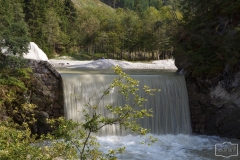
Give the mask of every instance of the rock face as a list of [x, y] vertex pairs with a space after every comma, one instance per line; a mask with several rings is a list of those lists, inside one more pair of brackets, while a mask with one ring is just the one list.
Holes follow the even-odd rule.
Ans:
[[39, 111], [43, 111], [47, 113], [48, 114], [50, 118], [64, 116], [63, 97], [63, 92], [61, 82], [61, 77], [59, 73], [51, 66], [51, 64], [46, 61], [44, 61], [28, 60], [28, 65], [32, 68], [33, 72], [33, 85], [31, 88], [31, 97], [30, 99], [31, 103], [38, 105]]
[[47, 124], [46, 119], [49, 118], [57, 118], [61, 116], [64, 116], [64, 108], [62, 84], [61, 78], [60, 74], [56, 71], [48, 61], [38, 61], [29, 59], [28, 62], [29, 67], [31, 67], [33, 71], [33, 84], [30, 88], [31, 92], [30, 99], [30, 103], [35, 104], [39, 107], [38, 108], [35, 114], [36, 122], [37, 123], [33, 124], [31, 128], [32, 132], [38, 134], [38, 135], [45, 134], [51, 131], [51, 127]]
[[222, 137], [240, 138], [240, 71], [230, 75], [225, 73], [212, 80], [206, 80], [193, 78], [190, 74], [186, 75], [186, 80], [189, 98], [189, 102], [191, 115], [192, 128], [194, 133], [198, 133], [202, 134], [224, 136]]

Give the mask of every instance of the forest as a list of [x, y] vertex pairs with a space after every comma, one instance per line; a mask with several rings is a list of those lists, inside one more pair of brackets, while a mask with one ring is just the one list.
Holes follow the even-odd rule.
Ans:
[[192, 71], [195, 76], [206, 75], [206, 71], [210, 71], [210, 77], [222, 72], [226, 64], [230, 71], [234, 71], [239, 60], [239, 21], [240, 4], [239, 0], [234, 0], [227, 2], [223, 0], [215, 1], [216, 0], [204, 1], [196, 0], [192, 1], [188, 0], [100, 0], [11, 0], [1, 0], [0, 21], [0, 32], [1, 46], [7, 46], [10, 52], [17, 53], [21, 53], [20, 48], [27, 49], [26, 44], [30, 41], [34, 42], [51, 58], [66, 55], [82, 60], [87, 59], [97, 59], [101, 57], [116, 59], [122, 59], [134, 61], [139, 60], [150, 60], [171, 58], [174, 57], [178, 61], [178, 55], [188, 63], [178, 67]]
[[[176, 54], [182, 50], [186, 53], [194, 50], [197, 55], [191, 59], [207, 66], [211, 63], [220, 63], [213, 60], [225, 59], [226, 53], [233, 54], [235, 59], [240, 57], [232, 50], [240, 51], [236, 43], [239, 36], [239, 1], [224, 2], [223, 0], [217, 1], [212, 0], [207, 2], [198, 0], [191, 1], [187, 0], [170, 0], [166, 1], [160, 0], [102, 0], [107, 4], [115, 6], [112, 8], [97, 0], [30, 0], [1, 0], [1, 9], [0, 14], [1, 24], [0, 39], [5, 42], [0, 45], [24, 45], [25, 40], [35, 42], [50, 58], [61, 55], [71, 55], [79, 59], [93, 59], [102, 56], [107, 58], [133, 60], [144, 60], [163, 59], [172, 57], [174, 49]], [[206, 62], [204, 57], [208, 57], [208, 53], [209, 49], [219, 52], [209, 55], [213, 58], [211, 62]], [[10, 46], [14, 53], [18, 52], [16, 47]], [[230, 59], [232, 65], [236, 64]], [[225, 55], [222, 55], [223, 50]]]
[[[102, 56], [108, 58], [132, 60], [146, 60], [168, 58], [172, 56], [173, 47], [170, 42], [171, 37], [176, 31], [176, 20], [181, 18], [180, 12], [176, 10], [172, 10], [170, 5], [163, 5], [160, 1], [158, 7], [149, 5], [143, 9], [137, 4], [134, 9], [130, 5], [126, 7], [114, 9], [98, 1], [93, 0], [91, 1], [51, 0], [15, 0], [13, 1], [1, 0], [1, 6], [2, 8], [1, 19], [7, 22], [1, 26], [5, 31], [2, 30], [1, 39], [12, 41], [3, 35], [12, 29], [7, 26], [13, 23], [21, 26], [17, 29], [22, 30], [22, 41], [26, 40], [35, 42], [50, 58], [61, 55], [71, 55], [79, 59], [93, 59]], [[12, 33], [12, 36], [19, 36], [20, 33]], [[11, 11], [11, 19], [4, 19], [9, 17]], [[174, 13], [175, 20], [171, 18]], [[94, 3], [101, 5], [93, 5]], [[17, 21], [13, 20], [17, 18]], [[15, 41], [9, 43], [15, 43]]]
[[[28, 42], [30, 41], [34, 42], [51, 58], [65, 55], [73, 57], [80, 60], [89, 59], [97, 59], [101, 57], [131, 61], [175, 58], [179, 69], [184, 68], [192, 72], [194, 76], [199, 77], [203, 75], [207, 77], [215, 77], [224, 70], [226, 65], [229, 72], [235, 72], [239, 59], [239, 49], [238, 41], [240, 37], [239, 28], [240, 0], [234, 0], [227, 2], [223, 0], [215, 1], [216, 0], [205, 1], [195, 0], [193, 1], [187, 0], [105, 0], [101, 1], [97, 0], [8, 0], [0, 0], [1, 8], [0, 13], [0, 31], [1, 47], [8, 47], [8, 51], [14, 54], [26, 51]], [[186, 62], [180, 66], [179, 60]]]

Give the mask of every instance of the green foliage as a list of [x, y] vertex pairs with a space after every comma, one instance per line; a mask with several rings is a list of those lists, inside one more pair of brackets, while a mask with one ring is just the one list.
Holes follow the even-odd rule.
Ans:
[[235, 72], [238, 68], [238, 64], [240, 60], [239, 47], [238, 42], [240, 33], [238, 29], [240, 23], [239, 18], [240, 12], [240, 5], [239, 0], [229, 2], [224, 0], [216, 1], [212, 0], [208, 1], [201, 1], [197, 0], [191, 1], [189, 0], [185, 0], [180, 2], [182, 7], [183, 18], [180, 24], [180, 28], [178, 40], [180, 40], [176, 46], [176, 50], [174, 53], [176, 58], [180, 57], [182, 60], [182, 56], [186, 62], [185, 69], [193, 73], [193, 77], [213, 78], [219, 76], [223, 71], [228, 72]]
[[[24, 6], [25, 18], [29, 28], [32, 40], [38, 44], [49, 57], [53, 56], [53, 53], [64, 53], [69, 50], [70, 47], [75, 44], [76, 39], [75, 32], [72, 30], [74, 29], [77, 16], [76, 10], [72, 2], [68, 0], [41, 0], [37, 1], [33, 0], [24, 0]], [[69, 45], [70, 39], [73, 44]]]
[[[165, 58], [164, 56], [160, 57], [162, 53], [170, 55], [172, 47], [170, 37], [174, 30], [174, 22], [170, 17], [175, 14], [175, 21], [179, 15], [176, 9], [168, 4], [164, 6], [160, 0], [134, 0], [130, 1], [114, 0], [113, 3], [120, 3], [124, 9], [113, 9], [104, 4], [99, 1], [91, 0], [77, 0], [73, 1], [69, 0], [15, 0], [11, 1], [1, 0], [0, 21], [1, 19], [0, 30], [0, 40], [5, 42], [0, 44], [0, 47], [8, 47], [8, 52], [15, 54], [26, 52], [28, 43], [30, 40], [34, 42], [51, 58], [57, 55], [76, 55], [75, 57], [86, 58], [91, 55], [88, 59], [94, 59], [96, 53], [104, 54], [104, 57], [116, 59], [141, 60], [150, 59]], [[160, 26], [155, 24], [163, 24]], [[175, 2], [170, 4], [175, 4]]]
[[[145, 117], [152, 116], [151, 111], [141, 108], [146, 99], [142, 97], [137, 94], [138, 88], [138, 81], [131, 78], [125, 73], [121, 69], [120, 67], [115, 67], [114, 70], [117, 75], [119, 75], [103, 93], [103, 94], [99, 100], [100, 101], [106, 96], [108, 96], [113, 88], [118, 90], [118, 93], [123, 95], [128, 101], [130, 97], [134, 99], [134, 104], [130, 105], [126, 104], [123, 106], [116, 106], [108, 105], [104, 108], [114, 115], [114, 118], [110, 117], [104, 117], [100, 114], [98, 114], [99, 106], [90, 104], [91, 98], [85, 105], [86, 109], [83, 110], [85, 121], [79, 124], [75, 123], [71, 121], [67, 121], [61, 118], [59, 119], [62, 125], [54, 126], [57, 128], [54, 132], [55, 135], [60, 138], [65, 138], [66, 143], [72, 143], [79, 150], [80, 154], [80, 159], [105, 159], [106, 157], [109, 159], [113, 159], [117, 158], [114, 155], [118, 153], [122, 153], [124, 151], [125, 147], [114, 150], [109, 150], [109, 154], [105, 155], [98, 149], [99, 145], [97, 141], [96, 142], [96, 137], [91, 134], [97, 133], [100, 129], [108, 125], [114, 125], [119, 124], [120, 128], [127, 130], [128, 129], [132, 131], [133, 133], [137, 133], [141, 135], [145, 135], [148, 131], [147, 129], [143, 128], [137, 123], [137, 119]], [[148, 93], [146, 94], [152, 94], [158, 90], [154, 89], [151, 89], [145, 85], [143, 89]], [[92, 114], [88, 114], [87, 110], [93, 110]], [[151, 137], [152, 143], [156, 140]], [[75, 95], [77, 99], [77, 95]], [[71, 131], [74, 130], [74, 132]]]
[[[29, 128], [29, 124], [34, 123], [35, 119], [34, 118], [33, 111], [36, 107], [35, 105], [29, 104], [26, 98], [28, 89], [27, 88], [30, 78], [31, 69], [27, 68], [26, 61], [20, 57], [15, 57], [0, 55], [0, 115], [1, 119], [0, 124], [0, 138], [1, 136], [0, 145], [0, 159], [28, 159], [40, 157], [42, 152], [31, 144], [36, 141], [36, 136], [31, 135], [31, 132]], [[33, 153], [30, 158], [29, 153]]]
[[[25, 120], [23, 113], [26, 114], [32, 114], [30, 113], [24, 113], [23, 109], [17, 108], [21, 106], [24, 107], [24, 104], [29, 100], [26, 98], [28, 95], [28, 85], [29, 85], [31, 81], [30, 80], [31, 69], [26, 66], [26, 60], [20, 57], [8, 56], [0, 55], [0, 89], [1, 87], [0, 94], [0, 110], [3, 115], [7, 115], [13, 117], [19, 123]], [[20, 112], [15, 112], [18, 110]]]
[[[41, 135], [40, 139], [36, 139], [37, 136], [32, 134], [29, 128], [36, 121], [33, 113], [37, 106], [31, 104], [27, 101], [22, 101], [13, 111], [23, 118], [20, 125], [12, 121], [11, 118], [4, 121], [0, 121], [0, 159], [18, 159], [22, 160], [29, 159], [44, 159], [48, 160], [56, 158], [67, 159], [76, 159], [80, 158], [81, 160], [90, 159], [103, 159], [116, 160], [116, 154], [124, 153], [125, 147], [121, 147], [114, 150], [109, 150], [107, 154], [103, 153], [99, 150], [99, 144], [93, 133], [97, 133], [100, 129], [108, 125], [119, 124], [122, 129], [129, 129], [133, 132], [138, 134], [145, 135], [148, 130], [140, 126], [136, 121], [137, 119], [145, 117], [152, 116], [151, 110], [142, 109], [142, 105], [146, 100], [146, 99], [138, 95], [138, 81], [131, 78], [122, 71], [120, 67], [115, 67], [114, 69], [115, 73], [119, 75], [103, 93], [99, 101], [106, 96], [108, 96], [113, 88], [118, 90], [119, 94], [121, 94], [127, 99], [134, 98], [134, 104], [130, 105], [127, 104], [123, 106], [113, 106], [109, 105], [104, 108], [116, 116], [114, 117], [104, 117], [97, 113], [98, 105], [92, 106], [89, 101], [85, 103], [86, 108], [83, 112], [85, 116], [85, 121], [78, 123], [66, 119], [62, 117], [55, 119], [48, 119], [48, 123], [50, 124], [53, 131], [51, 134]], [[143, 87], [147, 94], [153, 94], [158, 90], [151, 89], [147, 86]], [[156, 138], [150, 137], [149, 143], [156, 141]], [[86, 109], [90, 109], [94, 110], [93, 114], [89, 114]], [[12, 96], [17, 95], [14, 92]]]
[[[36, 136], [31, 133], [29, 124], [28, 123], [24, 123], [20, 126], [10, 120], [6, 122], [3, 122], [5, 121], [0, 122], [0, 134], [1, 138], [0, 143], [0, 159], [6, 160], [9, 159], [17, 159], [21, 160], [32, 159], [39, 159], [50, 160], [56, 158], [61, 158], [73, 159], [77, 157], [73, 156], [77, 154], [75, 149], [72, 145], [64, 143], [61, 141], [53, 140], [54, 136], [50, 135], [43, 135], [40, 139], [36, 140]], [[31, 111], [28, 106], [25, 111]]]
[[[2, 48], [6, 49], [5, 53], [16, 54], [22, 54], [22, 53], [27, 51], [29, 43], [29, 37], [27, 25], [24, 20], [24, 15], [22, 9], [22, 4], [17, 0], [10, 0], [12, 1], [6, 0], [0, 0], [0, 48]], [[0, 52], [1, 54], [1, 49]]]
[[114, 8], [126, 8], [131, 10], [135, 10], [136, 11], [141, 12], [145, 11], [148, 7], [155, 7], [157, 8], [162, 6], [163, 4], [162, 0], [100, 0], [110, 6], [112, 6]]
[[12, 86], [19, 87], [19, 89], [23, 89], [23, 91], [26, 91], [27, 89], [25, 86], [24, 81], [30, 79], [29, 73], [31, 73], [31, 69], [26, 67], [26, 60], [20, 57], [10, 56], [6, 56], [1, 55], [0, 60], [0, 82], [1, 85]]
[[[155, 17], [160, 17], [157, 15], [152, 15], [148, 18], [145, 12], [149, 7], [153, 6], [157, 8], [159, 12], [157, 14], [162, 15], [163, 8], [161, 1], [157, 0], [149, 0], [119, 1], [121, 0], [112, 1], [116, 4], [121, 2], [123, 7], [127, 10], [121, 9], [114, 10], [99, 1], [89, 0], [77, 0], [73, 1], [67, 0], [61, 1], [63, 0], [25, 0], [20, 4], [17, 0], [5, 3], [5, 0], [1, 0], [8, 11], [2, 10], [4, 16], [6, 14], [14, 15], [14, 5], [20, 12], [23, 8], [25, 15], [21, 14], [18, 15], [25, 16], [25, 21], [10, 26], [7, 19], [2, 16], [4, 26], [8, 28], [7, 30], [2, 30], [5, 37], [5, 39], [10, 39], [12, 44], [17, 45], [26, 50], [25, 37], [24, 37], [29, 29], [31, 41], [35, 42], [48, 56], [50, 59], [56, 55], [68, 55], [72, 54], [76, 55], [75, 57], [80, 57], [88, 58], [84, 54], [92, 55], [88, 59], [96, 58], [95, 53], [101, 53], [107, 58], [113, 58], [134, 60], [149, 59], [156, 59], [158, 56], [146, 56], [145, 52], [154, 54], [164, 52], [169, 52], [170, 45], [169, 40], [169, 34], [165, 32], [166, 28], [169, 28], [167, 32], [172, 30], [171, 24], [164, 25], [165, 29], [158, 28], [158, 30], [154, 30], [154, 24], [160, 20]], [[9, 47], [14, 53], [20, 52], [17, 48]], [[14, 32], [14, 36], [8, 38]], [[128, 25], [127, 18], [131, 24]], [[160, 22], [166, 24], [164, 20]], [[164, 36], [159, 34], [164, 32]], [[24, 18], [20, 18], [17, 20], [21, 20]], [[145, 27], [148, 27], [146, 32]], [[24, 23], [26, 22], [28, 26]]]

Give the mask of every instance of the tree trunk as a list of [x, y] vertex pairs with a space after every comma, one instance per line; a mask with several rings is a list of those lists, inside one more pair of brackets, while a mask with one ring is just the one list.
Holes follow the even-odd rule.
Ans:
[[154, 60], [154, 51], [152, 51], [152, 60]]

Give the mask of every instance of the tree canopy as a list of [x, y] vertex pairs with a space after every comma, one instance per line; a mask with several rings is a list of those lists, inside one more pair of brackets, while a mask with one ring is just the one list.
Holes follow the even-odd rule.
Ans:
[[0, 0], [0, 48], [1, 48], [6, 52], [12, 54], [18, 54], [16, 53], [22, 54], [22, 53], [27, 51], [28, 49], [29, 37], [28, 28], [26, 23], [24, 20], [24, 14], [22, 8], [22, 4], [17, 0], [7, 1], [9, 0]]
[[101, 56], [108, 58], [135, 60], [142, 60], [164, 58], [163, 54], [171, 55], [171, 46], [169, 43], [172, 28], [175, 22], [171, 20], [170, 13], [170, 5], [160, 5], [160, 2], [151, 0], [149, 1], [142, 0], [134, 1], [113, 1], [124, 4], [123, 8], [113, 9], [98, 1], [47, 0], [17, 0], [11, 1], [1, 0], [2, 6], [0, 18], [1, 20], [1, 32], [0, 30], [1, 40], [5, 41], [4, 45], [9, 47], [9, 50], [15, 54], [24, 52], [16, 48], [18, 46], [26, 51], [27, 42], [33, 41], [47, 54], [49, 58], [60, 55], [72, 55], [79, 59], [90, 58], [97, 58]]
[[204, 75], [208, 77], [215, 76], [224, 70], [234, 71], [239, 61], [239, 47], [238, 43], [239, 35], [239, 0], [227, 2], [223, 0], [218, 1], [212, 0], [207, 1], [193, 0], [169, 0], [165, 1], [159, 0], [111, 0], [102, 1], [110, 5], [115, 5], [114, 9], [105, 5], [99, 1], [73, 0], [14, 0], [12, 1], [0, 0], [1, 5], [0, 26], [0, 33], [1, 47], [7, 47], [9, 52], [14, 54], [25, 52], [29, 41], [34, 41], [47, 54], [49, 58], [61, 55], [70, 55], [79, 59], [96, 59], [102, 57], [118, 59], [135, 60], [144, 60], [163, 59], [172, 57], [172, 52], [177, 62], [179, 56], [181, 61], [186, 61], [185, 65], [179, 66], [193, 72], [195, 76]]
[[199, 77], [210, 78], [217, 77], [221, 72], [230, 73], [235, 71], [238, 69], [240, 58], [240, 50], [238, 42], [240, 37], [239, 27], [240, 23], [239, 17], [240, 15], [240, 0], [226, 1], [222, 0], [218, 1], [212, 0], [205, 1], [195, 0], [182, 0], [180, 4], [181, 4], [181, 12], [183, 16], [179, 29], [178, 42], [176, 46], [175, 57], [180, 57], [186, 61], [185, 65], [180, 67], [186, 69], [192, 72], [194, 77]]

